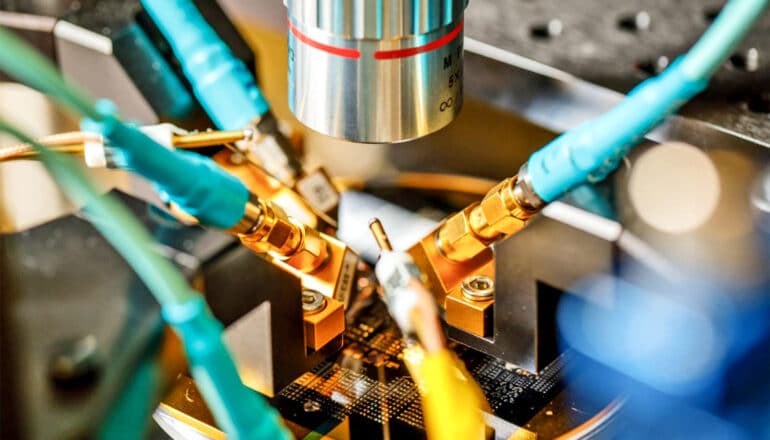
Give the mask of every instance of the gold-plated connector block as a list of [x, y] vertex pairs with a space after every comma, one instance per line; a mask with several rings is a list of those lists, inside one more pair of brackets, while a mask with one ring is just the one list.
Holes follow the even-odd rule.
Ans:
[[520, 171], [521, 180], [516, 176], [502, 181], [488, 192], [482, 200], [449, 217], [433, 232], [425, 237], [408, 251], [428, 281], [439, 302], [445, 309], [447, 322], [456, 327], [483, 337], [488, 336], [493, 320], [493, 297], [478, 297], [463, 291], [463, 282], [474, 277], [485, 276], [493, 286], [494, 280], [494, 256], [489, 246], [495, 242], [516, 233], [526, 226], [527, 221], [545, 205], [532, 188], [527, 169], [524, 165]]
[[[483, 272], [490, 273], [486, 275], [476, 274], [469, 276], [458, 286], [453, 289], [447, 296], [445, 302], [445, 318], [447, 323], [455, 327], [480, 337], [487, 337], [491, 336], [493, 320], [494, 294], [494, 279], [489, 269], [493, 270], [493, 266], [487, 266]], [[479, 287], [474, 284], [483, 284], [483, 287]]]
[[[494, 242], [522, 229], [535, 211], [525, 209], [516, 196], [516, 176], [503, 181], [490, 190], [482, 201], [471, 205], [461, 211], [450, 216], [432, 233], [424, 238], [408, 251], [425, 275], [440, 304], [450, 307], [448, 294], [452, 291], [458, 289], [462, 280], [470, 275], [482, 273], [493, 266], [493, 255], [489, 247]], [[457, 301], [452, 306], [462, 305], [462, 295], [456, 296]]]
[[301, 242], [296, 251], [285, 260], [286, 264], [306, 274], [312, 274], [323, 265], [327, 262], [329, 255], [329, 244], [325, 238], [316, 230], [308, 227], [300, 223], [295, 222], [302, 234]]
[[316, 310], [305, 311], [303, 315], [304, 325], [305, 342], [307, 347], [313, 350], [318, 350], [342, 334], [345, 329], [345, 323], [344, 308], [342, 303], [331, 298], [323, 297], [323, 304]]
[[513, 194], [513, 190], [516, 178], [505, 180], [499, 184], [485, 197], [471, 214], [470, 220], [472, 228], [477, 235], [485, 240], [495, 240], [515, 233], [523, 228], [527, 220], [532, 214], [522, 209]]
[[324, 262], [310, 272], [294, 265], [297, 261], [273, 259], [273, 263], [300, 278], [303, 288], [317, 291], [329, 298], [333, 298], [347, 305], [351, 293], [359, 260], [358, 255], [345, 244], [333, 237], [314, 231], [326, 243], [327, 254]]
[[461, 296], [457, 291], [451, 293], [447, 296], [445, 313], [446, 321], [449, 325], [480, 337], [490, 337], [492, 328], [494, 299], [478, 302], [471, 301]]
[[257, 206], [252, 211], [261, 213], [248, 232], [237, 235], [244, 245], [255, 252], [263, 255], [275, 265], [289, 272], [299, 278], [306, 292], [312, 292], [319, 301], [318, 307], [304, 312], [306, 340], [309, 348], [317, 350], [342, 333], [345, 327], [344, 306], [349, 298], [358, 264], [358, 256], [341, 242], [301, 223], [288, 217], [281, 208], [268, 201], [255, 199], [250, 203]]
[[491, 250], [485, 247], [476, 255], [469, 259], [462, 261], [454, 261], [445, 257], [442, 251], [438, 248], [436, 236], [440, 230], [441, 226], [433, 232], [427, 235], [420, 241], [411, 247], [407, 252], [413, 259], [418, 267], [425, 277], [429, 288], [434, 294], [439, 305], [444, 307], [447, 294], [453, 289], [459, 286], [463, 279], [488, 267], [494, 267], [494, 256]]

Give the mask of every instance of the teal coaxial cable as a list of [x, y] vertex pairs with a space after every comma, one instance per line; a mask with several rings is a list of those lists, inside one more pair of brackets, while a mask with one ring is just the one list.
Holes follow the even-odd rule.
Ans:
[[143, 6], [169, 43], [184, 72], [201, 104], [217, 126], [224, 130], [241, 129], [267, 113], [271, 108], [257, 85], [253, 76], [244, 63], [236, 57], [215, 31], [208, 23], [192, 1], [186, 0], [142, 0]]
[[217, 127], [223, 130], [235, 130], [254, 126], [260, 133], [273, 137], [281, 152], [268, 148], [254, 150], [269, 171], [285, 183], [292, 185], [292, 179], [304, 174], [303, 167], [290, 142], [280, 130], [278, 122], [270, 110], [270, 106], [245, 63], [235, 55], [209, 24], [192, 0], [142, 0], [142, 4], [171, 47], [201, 105]]
[[84, 116], [83, 128], [88, 131], [100, 133], [107, 138], [118, 153], [118, 163], [144, 177], [156, 185], [159, 192], [178, 205], [182, 210], [195, 217], [203, 224], [225, 229], [232, 227], [238, 223], [243, 216], [250, 194], [242, 182], [222, 169], [209, 158], [188, 152], [168, 150], [134, 127], [121, 121], [114, 106], [106, 100], [95, 104], [81, 91], [64, 81], [53, 65], [42, 57], [37, 51], [6, 31], [0, 28], [0, 68], [18, 80], [51, 96]]
[[195, 109], [195, 99], [185, 86], [156, 46], [138, 23], [132, 23], [113, 33], [113, 53], [118, 58], [126, 72], [132, 79], [141, 93], [148, 101], [155, 112], [162, 117], [177, 119], [182, 119], [190, 116]]
[[731, 0], [709, 29], [688, 54], [680, 58], [659, 76], [643, 82], [616, 106], [604, 114], [563, 134], [532, 155], [520, 169], [516, 176], [502, 181], [487, 193], [483, 200], [447, 218], [434, 234], [434, 244], [442, 257], [458, 262], [470, 260], [495, 242], [518, 232], [527, 225], [530, 218], [551, 202], [581, 184], [595, 182], [604, 178], [645, 134], [687, 101], [706, 88], [710, 77], [729, 55], [763, 11], [770, 0]]
[[232, 357], [223, 340], [223, 325], [211, 314], [202, 295], [192, 289], [180, 271], [156, 250], [154, 242], [149, 233], [125, 206], [113, 197], [102, 195], [70, 158], [50, 151], [17, 129], [0, 120], [0, 129], [35, 147], [46, 167], [67, 195], [78, 205], [84, 205], [84, 211], [92, 223], [125, 259], [161, 304], [163, 318], [178, 334], [184, 345], [193, 377], [219, 425], [231, 439], [289, 439], [291, 435], [281, 422], [278, 412], [269, 405], [266, 400], [242, 383]]
[[768, 4], [768, 0], [730, 0], [712, 25], [687, 54], [681, 57], [657, 77], [645, 81], [638, 86], [619, 104], [601, 116], [565, 133], [532, 155], [526, 165], [533, 191], [545, 202], [550, 202], [584, 181], [597, 181], [613, 170], [625, 154], [641, 140], [643, 136], [684, 104], [706, 88], [712, 75], [729, 56]]

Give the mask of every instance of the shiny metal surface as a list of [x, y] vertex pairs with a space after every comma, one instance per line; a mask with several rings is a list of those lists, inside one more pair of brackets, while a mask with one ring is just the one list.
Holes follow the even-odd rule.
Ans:
[[229, 229], [229, 232], [233, 234], [249, 234], [255, 232], [260, 227], [264, 214], [262, 204], [256, 195], [249, 193], [249, 199], [245, 207], [243, 216], [238, 222], [238, 223]]
[[465, 262], [474, 258], [493, 243], [514, 234], [526, 226], [528, 219], [538, 212], [534, 210], [528, 210], [526, 206], [521, 204], [517, 195], [516, 186], [517, 176], [504, 180], [488, 192], [480, 202], [472, 204], [451, 216], [439, 227], [435, 235], [436, 245], [441, 251], [444, 257], [457, 263]]
[[469, 299], [478, 301], [488, 299], [494, 295], [494, 280], [488, 277], [481, 275], [474, 276], [464, 279], [461, 288], [464, 296]]
[[461, 285], [451, 290], [447, 295], [444, 302], [445, 319], [448, 324], [455, 328], [482, 338], [490, 336], [492, 328], [492, 321], [495, 301], [494, 300], [495, 289], [494, 282], [494, 274], [486, 270], [482, 270], [473, 275], [469, 276], [462, 281]]
[[314, 291], [310, 290], [304, 290], [302, 293], [302, 304], [303, 312], [307, 314], [311, 314], [319, 312], [325, 307], [326, 301], [324, 296], [319, 292]]
[[289, 18], [289, 105], [299, 120], [310, 128], [330, 136], [366, 143], [400, 142], [420, 137], [439, 130], [453, 120], [462, 106], [462, 56], [463, 12], [467, 4], [466, 0], [361, 2], [315, 2], [286, 0]]
[[332, 352], [342, 347], [343, 337], [342, 335], [345, 330], [345, 316], [344, 307], [342, 303], [332, 298], [327, 298], [318, 292], [314, 292], [315, 297], [313, 300], [318, 302], [318, 308], [314, 310], [305, 310], [306, 298], [303, 292], [303, 300], [304, 343], [311, 353], [320, 350], [324, 349], [328, 352]]
[[527, 163], [525, 163], [519, 169], [516, 182], [513, 189], [513, 195], [517, 202], [525, 209], [531, 211], [537, 211], [541, 209], [545, 206], [545, 202], [539, 197], [532, 187], [530, 175], [527, 168]]
[[[508, 51], [472, 38], [465, 38], [465, 68], [473, 73], [465, 83], [467, 95], [491, 104], [502, 110], [512, 112], [541, 127], [556, 132], [566, 131], [605, 112], [621, 101], [625, 95], [595, 84], [590, 83], [572, 75]], [[768, 135], [760, 133], [756, 136], [742, 130], [740, 126], [722, 121], [712, 122], [695, 117], [686, 116], [688, 112], [684, 111], [685, 116], [675, 114], [646, 135], [646, 139], [658, 142], [679, 140], [679, 134], [698, 131], [709, 137], [718, 137], [724, 132], [732, 138], [743, 139], [767, 147], [770, 143]]]
[[[683, 216], [678, 214], [682, 199], [702, 201], [705, 197], [692, 196], [704, 191], [704, 187], [688, 188], [691, 179], [681, 178], [683, 166], [677, 163], [672, 168], [658, 167], [655, 180], [649, 179], [641, 187], [630, 184], [635, 174], [644, 173], [643, 161], [666, 149], [666, 145], [644, 144], [632, 153], [627, 163], [607, 180], [596, 186], [579, 188], [567, 195], [562, 201], [551, 203], [524, 230], [495, 246], [495, 305], [491, 337], [482, 337], [458, 326], [450, 328], [450, 338], [534, 372], [539, 371], [558, 353], [554, 316], [561, 296], [571, 294], [576, 283], [590, 274], [605, 273], [643, 286], [707, 278], [727, 291], [753, 288], [768, 281], [757, 229], [761, 227], [757, 218], [752, 222], [750, 202], [746, 189], [759, 175], [768, 158], [767, 148], [724, 133], [710, 133], [697, 129], [697, 125], [668, 134], [681, 139], [698, 140], [698, 148], [716, 167], [720, 195], [714, 209], [705, 214], [699, 223], [684, 231], [672, 232], [651, 213], [671, 221], [682, 221]], [[641, 195], [651, 196], [664, 208], [657, 211], [633, 200]], [[708, 173], [707, 167], [690, 160], [688, 170], [700, 174]], [[679, 181], [677, 185], [669, 184], [664, 192], [656, 184], [667, 179]]]

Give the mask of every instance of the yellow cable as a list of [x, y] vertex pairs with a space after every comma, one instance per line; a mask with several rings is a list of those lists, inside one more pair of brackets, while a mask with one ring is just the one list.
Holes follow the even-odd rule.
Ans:
[[404, 349], [404, 360], [418, 387], [422, 401], [424, 423], [427, 435], [430, 440], [460, 439], [484, 439], [486, 435], [486, 428], [481, 411], [487, 406], [481, 390], [462, 363], [453, 352], [445, 348], [429, 354], [417, 345]]

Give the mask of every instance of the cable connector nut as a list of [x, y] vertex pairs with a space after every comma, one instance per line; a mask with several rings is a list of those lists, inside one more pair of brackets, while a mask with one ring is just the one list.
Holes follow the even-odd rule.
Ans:
[[513, 177], [500, 182], [497, 186], [490, 190], [481, 202], [471, 205], [464, 210], [449, 217], [439, 229], [436, 235], [437, 246], [444, 256], [454, 261], [466, 261], [477, 255], [494, 242], [517, 232], [525, 226], [528, 219], [538, 211], [526, 208], [517, 195], [522, 192], [516, 190], [517, 184], [517, 178]]

